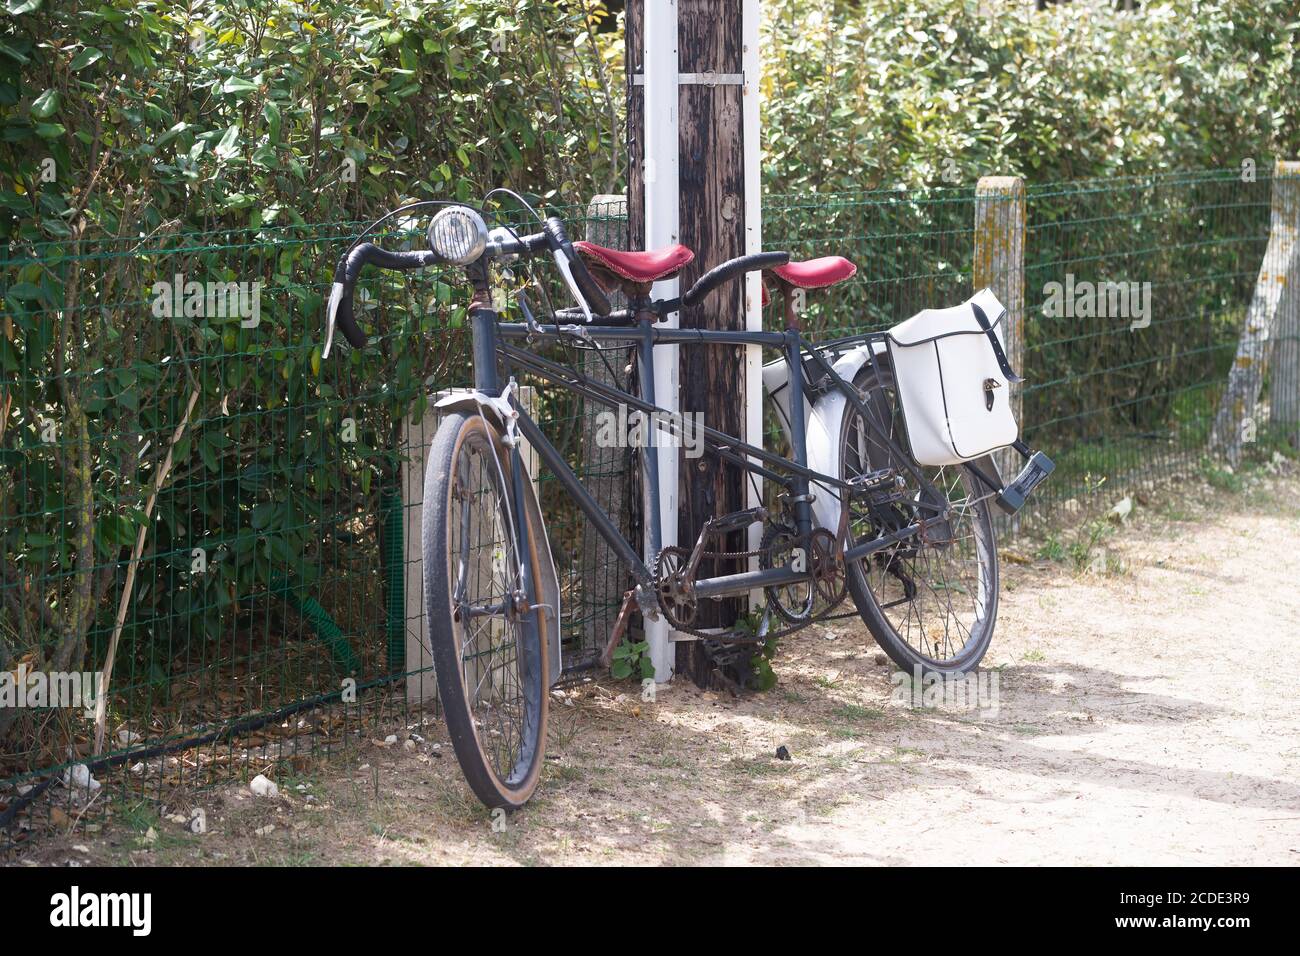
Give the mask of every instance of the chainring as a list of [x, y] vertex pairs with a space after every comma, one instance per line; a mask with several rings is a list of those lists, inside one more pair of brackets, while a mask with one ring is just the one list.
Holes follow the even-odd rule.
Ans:
[[835, 535], [825, 528], [818, 528], [813, 532], [810, 542], [810, 560], [816, 592], [824, 604], [823, 615], [840, 604], [847, 595], [847, 583], [842, 555], [838, 547]]
[[[764, 530], [760, 550], [760, 565], [765, 571], [784, 566], [789, 562], [781, 556], [788, 554], [797, 541], [797, 531], [787, 524], [771, 524]], [[810, 621], [815, 603], [815, 590], [809, 586], [806, 600], [800, 602], [798, 607], [786, 603], [792, 588], [805, 586], [797, 584], [779, 587], [768, 587], [764, 589], [769, 608], [783, 620], [791, 624], [802, 624]]]
[[669, 546], [662, 549], [656, 559], [655, 572], [656, 594], [660, 610], [671, 625], [678, 630], [690, 630], [696, 616], [698, 605], [694, 590], [694, 582], [686, 579], [685, 570], [691, 554], [688, 549], [677, 546]]

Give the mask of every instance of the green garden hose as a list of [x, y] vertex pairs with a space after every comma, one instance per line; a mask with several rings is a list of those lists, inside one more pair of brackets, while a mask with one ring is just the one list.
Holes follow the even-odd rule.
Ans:
[[360, 664], [347, 638], [333, 619], [315, 599], [310, 597], [300, 598], [286, 578], [277, 578], [271, 583], [272, 592], [281, 597], [311, 625], [317, 636], [329, 649], [336, 666], [345, 674], [359, 674]]

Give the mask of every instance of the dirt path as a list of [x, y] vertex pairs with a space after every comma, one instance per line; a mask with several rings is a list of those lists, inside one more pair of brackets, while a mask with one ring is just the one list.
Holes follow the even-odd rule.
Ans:
[[[210, 831], [199, 838], [164, 820], [155, 838], [82, 834], [50, 841], [34, 857], [48, 862], [221, 863], [475, 863], [1300, 864], [1300, 667], [1290, 647], [1300, 621], [1300, 478], [1266, 478], [1242, 494], [1216, 493], [1205, 506], [1187, 494], [1177, 508], [1136, 509], [1127, 527], [1106, 541], [1110, 570], [1080, 574], [1063, 562], [1007, 563], [999, 631], [985, 665], [998, 676], [998, 711], [948, 712], [892, 706], [890, 672], [860, 624], [813, 629], [781, 651], [776, 690], [742, 700], [673, 685], [644, 703], [632, 685], [587, 685], [555, 701], [548, 775], [532, 805], [497, 829], [462, 782], [444, 737], [415, 752], [367, 745], [347, 763], [326, 764], [310, 779], [286, 782], [279, 801], [257, 800], [235, 785], [193, 796], [191, 805], [206, 808]], [[791, 762], [772, 758], [779, 744], [790, 748]]]

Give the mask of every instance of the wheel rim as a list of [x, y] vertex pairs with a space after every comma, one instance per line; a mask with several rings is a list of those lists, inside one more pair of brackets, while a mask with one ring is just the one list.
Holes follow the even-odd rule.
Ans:
[[[960, 466], [919, 468], [949, 510], [947, 519], [930, 523], [923, 541], [915, 535], [858, 563], [869, 597], [898, 640], [924, 661], [951, 669], [980, 654], [987, 642], [992, 608], [990, 598], [995, 592], [995, 553], [988, 501], [967, 468]], [[903, 479], [902, 501], [874, 510], [865, 502], [851, 502], [849, 537], [856, 542], [868, 541], [911, 524], [918, 511], [916, 504], [923, 500], [920, 483], [896, 461], [896, 455], [864, 426], [860, 417], [853, 413], [844, 432], [843, 458], [846, 479], [885, 467], [893, 467]], [[862, 393], [873, 420], [900, 447], [904, 435], [895, 392], [888, 386]]]
[[478, 746], [489, 769], [505, 788], [521, 786], [530, 774], [536, 748], [540, 703], [535, 686], [540, 665], [529, 651], [537, 642], [526, 640], [526, 626], [518, 611], [515, 596], [520, 590], [519, 556], [505, 506], [504, 483], [492, 448], [484, 432], [471, 432], [461, 444], [454, 462], [449, 504], [448, 549], [451, 613], [457, 644], [459, 677]]

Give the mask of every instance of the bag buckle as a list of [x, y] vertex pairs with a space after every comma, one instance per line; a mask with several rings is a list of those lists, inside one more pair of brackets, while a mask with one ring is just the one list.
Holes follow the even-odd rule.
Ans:
[[993, 378], [986, 378], [983, 384], [985, 399], [986, 410], [990, 412], [993, 408], [995, 399], [994, 390], [1001, 387], [1001, 383]]

